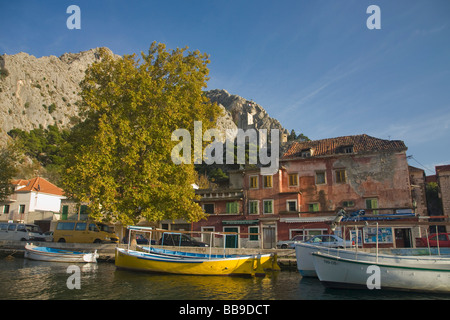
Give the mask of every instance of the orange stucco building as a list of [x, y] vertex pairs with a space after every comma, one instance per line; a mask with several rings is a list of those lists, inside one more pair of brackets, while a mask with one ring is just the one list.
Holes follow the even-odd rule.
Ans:
[[[239, 246], [258, 246], [264, 248], [275, 247], [278, 241], [287, 240], [297, 234], [311, 235], [331, 232], [331, 226], [339, 210], [343, 209], [348, 212], [364, 211], [366, 217], [378, 218], [383, 216], [404, 213], [414, 214], [409, 168], [406, 155], [407, 146], [400, 140], [383, 140], [363, 134], [312, 141], [294, 142], [286, 147], [280, 159], [278, 171], [273, 175], [261, 175], [259, 168], [244, 169], [229, 173], [231, 186], [227, 189], [209, 190], [198, 190], [202, 198], [200, 203], [209, 215], [208, 219], [193, 224], [193, 230], [233, 231], [243, 233], [235, 243]], [[411, 232], [405, 232], [406, 237], [412, 238]], [[244, 235], [257, 232], [258, 236]]]

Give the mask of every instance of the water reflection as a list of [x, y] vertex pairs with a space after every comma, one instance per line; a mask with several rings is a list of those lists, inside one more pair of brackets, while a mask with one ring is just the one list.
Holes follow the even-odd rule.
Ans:
[[51, 295], [46, 288], [51, 287], [55, 281], [52, 280], [53, 272], [50, 266], [30, 264], [28, 260], [21, 260], [15, 259], [13, 260], [7, 260], [6, 267], [8, 268], [2, 270], [2, 278], [6, 279], [2, 284], [1, 297], [4, 299], [50, 299]]
[[139, 299], [162, 299], [197, 300], [210, 299], [214, 300], [235, 299], [275, 299], [272, 289], [275, 273], [262, 278], [215, 276], [196, 276], [163, 274], [145, 273], [138, 273], [122, 270], [116, 270], [114, 274], [114, 278], [117, 283], [122, 283], [123, 298], [130, 297], [135, 297], [135, 291], [137, 287], [140, 291]]
[[[67, 291], [69, 290], [66, 284], [67, 279], [71, 274], [67, 273], [68, 263], [48, 262], [36, 261], [18, 258], [0, 260], [0, 266], [2, 289], [0, 293], [0, 299], [33, 299], [45, 300], [63, 298], [67, 298], [71, 296]], [[81, 279], [85, 278], [89, 275], [94, 275], [98, 267], [96, 264], [76, 264], [80, 267], [81, 275]]]
[[427, 299], [449, 299], [450, 295], [425, 294], [406, 292], [395, 292], [375, 290], [338, 290], [326, 289], [317, 278], [302, 278], [298, 272], [285, 271], [270, 273], [265, 278], [255, 278], [208, 276], [189, 276], [135, 272], [119, 270], [111, 263], [85, 264], [76, 264], [80, 267], [81, 275], [81, 289], [68, 289], [67, 280], [71, 274], [67, 273], [68, 263], [54, 263], [28, 260], [20, 258], [4, 259], [0, 258], [0, 300], [31, 299], [39, 299], [43, 300], [58, 299], [78, 300], [82, 299], [97, 300], [213, 300], [346, 300], [360, 299], [364, 300]]

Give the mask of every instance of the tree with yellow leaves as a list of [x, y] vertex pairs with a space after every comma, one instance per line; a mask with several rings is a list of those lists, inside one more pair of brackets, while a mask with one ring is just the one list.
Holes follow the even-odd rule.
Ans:
[[73, 129], [66, 151], [67, 158], [63, 178], [63, 187], [68, 194], [79, 201], [89, 203], [91, 218], [117, 220], [125, 224], [135, 223], [140, 220], [157, 221], [165, 219], [184, 219], [188, 221], [197, 221], [205, 216], [199, 205], [194, 202], [196, 195], [192, 186], [196, 176], [193, 164], [174, 164], [171, 158], [171, 150], [178, 143], [171, 140], [171, 135], [174, 130], [181, 128], [194, 132], [194, 121], [202, 121], [203, 132], [214, 126], [221, 111], [217, 105], [210, 102], [203, 93], [208, 77], [208, 56], [197, 51], [191, 52], [186, 48], [167, 51], [164, 44], [153, 43], [150, 47], [148, 54], [141, 53], [141, 60], [135, 54], [116, 59], [103, 50], [100, 55], [101, 61], [93, 64], [88, 70], [81, 84], [82, 90], [81, 94], [85, 120]]

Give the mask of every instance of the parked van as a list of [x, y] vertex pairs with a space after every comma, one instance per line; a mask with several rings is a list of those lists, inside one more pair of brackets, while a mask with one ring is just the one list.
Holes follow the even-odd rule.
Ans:
[[39, 226], [32, 224], [16, 223], [4, 222], [0, 222], [0, 240], [26, 241], [45, 241], [45, 238]]
[[53, 241], [57, 242], [78, 243], [118, 243], [118, 236], [105, 225], [91, 221], [76, 221], [62, 220], [57, 222], [55, 230], [53, 234]]

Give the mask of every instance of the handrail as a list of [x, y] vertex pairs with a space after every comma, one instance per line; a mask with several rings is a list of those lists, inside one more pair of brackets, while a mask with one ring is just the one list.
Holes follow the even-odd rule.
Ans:
[[[207, 231], [171, 231], [152, 227], [134, 226], [127, 226], [127, 229], [130, 230], [128, 237], [128, 245], [127, 249], [129, 252], [131, 240], [131, 231], [145, 232], [149, 232], [150, 234], [155, 231], [158, 232], [162, 232], [163, 234], [162, 246], [164, 246], [164, 234], [176, 234], [180, 235], [179, 246], [181, 248], [181, 235], [187, 233], [193, 234], [191, 233], [209, 234], [211, 235], [210, 242], [210, 259], [212, 255], [212, 240], [214, 235], [224, 236], [225, 238], [223, 242], [224, 244], [224, 255], [226, 255], [226, 237], [230, 235], [259, 235], [262, 233], [249, 233], [229, 232]], [[149, 245], [152, 244], [150, 240]]]

